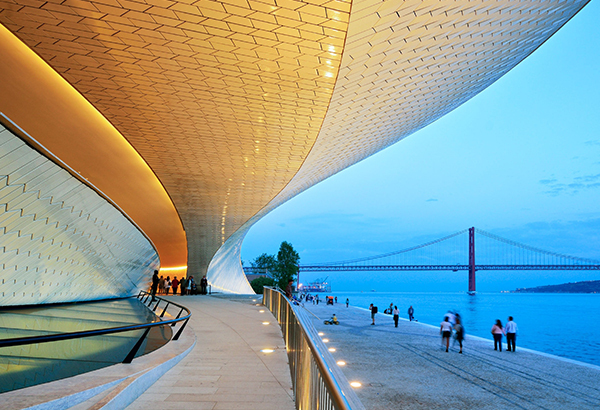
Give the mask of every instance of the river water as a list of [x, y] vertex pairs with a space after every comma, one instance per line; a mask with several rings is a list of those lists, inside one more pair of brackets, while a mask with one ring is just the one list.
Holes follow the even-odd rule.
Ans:
[[[575, 360], [600, 366], [600, 294], [543, 294], [511, 293], [478, 293], [474, 295], [463, 293], [410, 293], [388, 292], [333, 292], [328, 295], [338, 296], [338, 308], [344, 308], [343, 304], [348, 297], [351, 305], [366, 308], [373, 302], [381, 314], [392, 302], [399, 307], [401, 317], [407, 318], [408, 307], [412, 305], [415, 310], [415, 318], [420, 322], [438, 326], [447, 310], [455, 311], [461, 314], [467, 335], [474, 335], [492, 340], [490, 331], [496, 319], [500, 319], [504, 325], [509, 315], [513, 316], [519, 328], [517, 336], [517, 349], [523, 347]], [[380, 314], [376, 319], [380, 321], [393, 319]], [[371, 322], [369, 314], [365, 311], [365, 321]], [[326, 294], [319, 294], [322, 299]]]

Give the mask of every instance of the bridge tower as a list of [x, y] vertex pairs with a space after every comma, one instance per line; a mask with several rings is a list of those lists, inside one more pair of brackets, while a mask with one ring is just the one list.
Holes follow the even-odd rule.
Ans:
[[468, 289], [469, 292], [476, 292], [476, 280], [475, 271], [476, 273], [475, 264], [475, 235], [474, 226], [469, 229], [469, 266]]

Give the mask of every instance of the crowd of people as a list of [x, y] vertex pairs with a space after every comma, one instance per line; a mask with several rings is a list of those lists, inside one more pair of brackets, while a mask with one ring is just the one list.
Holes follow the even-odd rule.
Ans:
[[[463, 342], [465, 338], [465, 331], [460, 313], [450, 311], [444, 315], [444, 318], [440, 325], [440, 334], [442, 338], [442, 346], [448, 353], [450, 345], [450, 339], [454, 337], [454, 344], [458, 343], [460, 348], [459, 353], [463, 353]], [[498, 318], [491, 330], [494, 341], [494, 350], [502, 351], [502, 338], [506, 335], [507, 350], [515, 353], [516, 347], [516, 336], [518, 329], [517, 325], [514, 321], [512, 316], [509, 316], [506, 325], [502, 327], [502, 323]], [[400, 312], [397, 306], [390, 302], [390, 306], [383, 311], [384, 314], [392, 315], [395, 327], [398, 327], [398, 324]], [[371, 325], [375, 325], [375, 318], [378, 311], [378, 307], [371, 303], [369, 307], [372, 321]], [[409, 321], [414, 321], [414, 309], [412, 305], [407, 310]]]
[[170, 294], [175, 295], [179, 294], [182, 296], [186, 295], [207, 294], [208, 282], [205, 274], [200, 281], [200, 289], [199, 289], [192, 275], [179, 279], [175, 275], [172, 280], [169, 275], [165, 278], [164, 276], [158, 276], [158, 271], [155, 270], [152, 278], [151, 293], [153, 297], [157, 294], [168, 295]]

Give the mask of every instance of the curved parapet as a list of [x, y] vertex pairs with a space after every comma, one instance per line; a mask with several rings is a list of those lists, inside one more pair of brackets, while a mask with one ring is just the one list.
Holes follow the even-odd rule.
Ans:
[[[209, 277], [219, 279], [221, 266], [236, 266], [226, 258], [239, 259], [239, 252], [226, 255], [228, 249], [239, 249], [246, 231], [264, 215], [301, 192], [347, 167], [397, 142], [429, 124], [484, 90], [535, 50], [587, 4], [587, 0], [569, 2], [540, 0], [480, 2], [456, 1], [383, 2], [376, 0], [354, 0], [339, 72], [327, 114], [315, 143], [299, 170], [281, 192], [231, 236], [218, 252], [218, 262], [212, 262]], [[239, 281], [247, 281], [240, 267], [235, 274]]]
[[152, 244], [130, 220], [96, 191], [35, 150], [12, 132], [0, 125], [0, 254], [1, 279], [0, 288], [0, 306], [5, 306], [68, 302], [129, 296], [148, 286], [153, 269], [158, 269], [159, 261], [158, 255]]

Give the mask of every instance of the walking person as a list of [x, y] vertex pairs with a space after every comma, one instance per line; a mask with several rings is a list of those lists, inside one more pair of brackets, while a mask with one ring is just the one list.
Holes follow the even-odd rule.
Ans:
[[[516, 336], [518, 329], [517, 324], [513, 321], [513, 317], [509, 315], [507, 324], [504, 329], [504, 333], [506, 334], [507, 344], [507, 350], [514, 352], [516, 351]], [[512, 350], [511, 348], [512, 345]]]
[[378, 310], [377, 306], [374, 306], [372, 302], [369, 307], [369, 309], [371, 312], [372, 324], [370, 325], [375, 325], [375, 315], [377, 314]]
[[152, 281], [151, 292], [152, 298], [151, 302], [153, 302], [156, 300], [155, 297], [159, 285], [160, 279], [158, 275], [158, 270], [154, 270], [154, 275], [153, 273]]
[[347, 298], [346, 301], [346, 306], [348, 309], [349, 303], [349, 298]]
[[504, 332], [501, 321], [497, 319], [491, 330], [494, 340], [494, 350], [499, 350], [501, 353], [502, 349], [502, 337], [504, 333]]
[[393, 318], [395, 325], [396, 329], [398, 327], [399, 315], [399, 310], [396, 305], [395, 307], [394, 305], [393, 314]]
[[461, 318], [458, 315], [454, 328], [455, 332], [454, 339], [455, 337], [455, 342], [458, 342], [460, 347], [459, 353], [462, 354], [463, 345], [463, 341], [465, 336], [465, 332], [464, 327], [462, 324]]
[[409, 321], [412, 321], [414, 318], [414, 310], [412, 305], [411, 305], [408, 310]]
[[449, 320], [448, 316], [446, 316], [440, 326], [440, 333], [442, 337], [442, 348], [444, 344], [444, 339], [446, 343], [446, 352], [448, 352], [449, 346], [449, 342], [452, 332], [452, 325], [449, 321]]

